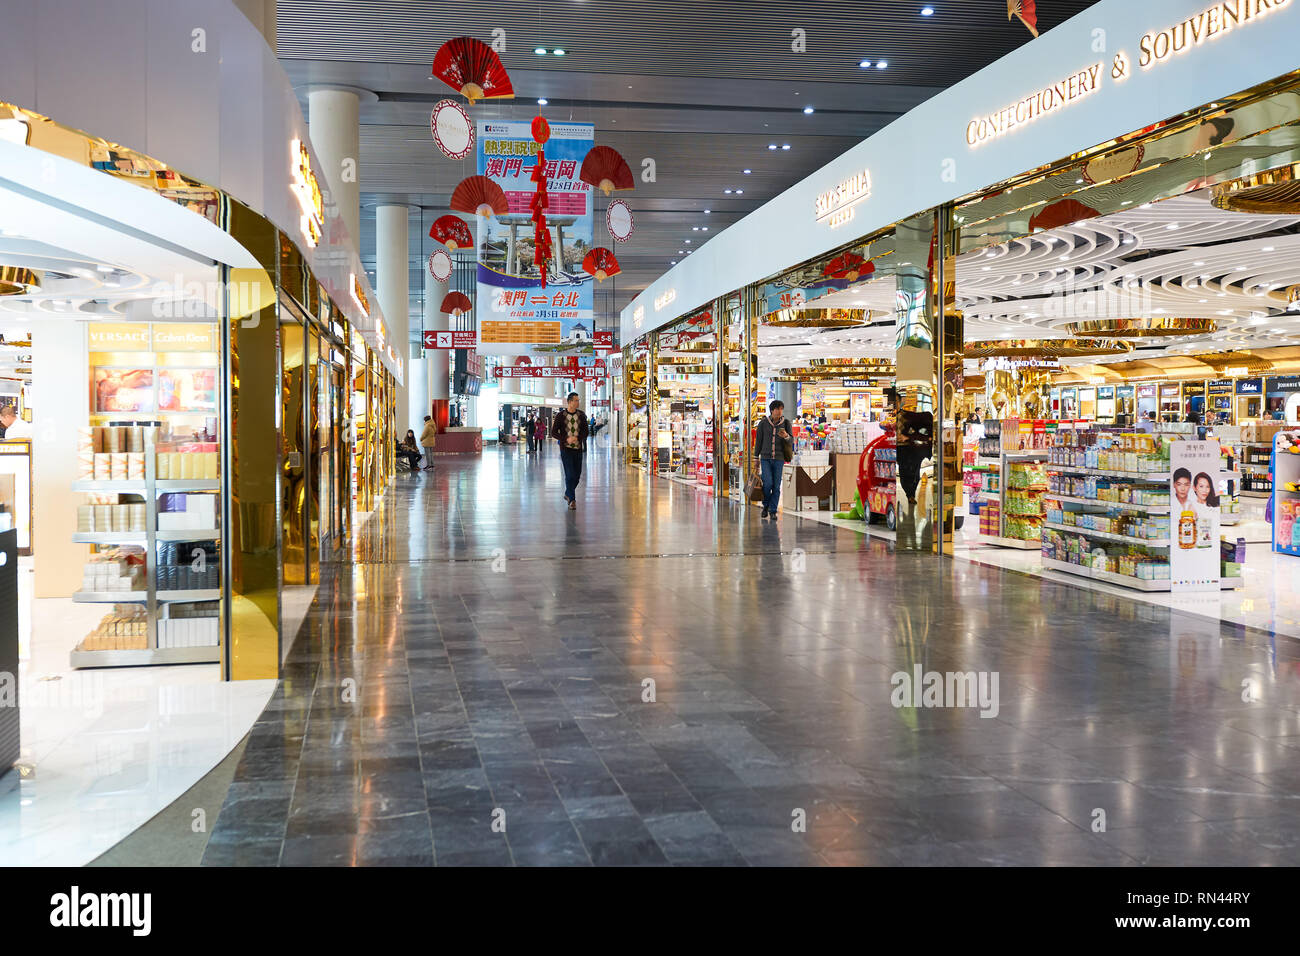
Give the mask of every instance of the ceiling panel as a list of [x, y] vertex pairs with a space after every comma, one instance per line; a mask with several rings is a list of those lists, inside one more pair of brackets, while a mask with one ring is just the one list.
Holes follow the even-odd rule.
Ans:
[[[655, 160], [656, 178], [623, 195], [638, 220], [633, 240], [614, 249], [625, 271], [605, 301], [616, 311], [686, 253], [923, 101], [1032, 39], [1020, 22], [1007, 20], [1005, 0], [953, 0], [931, 3], [936, 14], [922, 18], [920, 0], [869, 0], [852, 4], [819, 0], [794, 7], [765, 0], [729, 3], [562, 0], [429, 2], [425, 0], [278, 0], [277, 50], [307, 113], [309, 89], [315, 85], [349, 85], [373, 92], [376, 100], [363, 105], [360, 166], [363, 208], [362, 257], [368, 270], [374, 267], [373, 206], [385, 202], [411, 203], [431, 217], [442, 214], [455, 183], [474, 172], [472, 162], [447, 160], [433, 145], [427, 122], [436, 100], [456, 94], [429, 76], [433, 56], [443, 41], [464, 34], [491, 41], [494, 29], [504, 31], [506, 49], [502, 56], [516, 90], [516, 99], [480, 102], [470, 112], [475, 119], [528, 120], [540, 112], [549, 119], [595, 123], [598, 141], [619, 150], [636, 172], [647, 157]], [[1049, 29], [1091, 5], [1086, 0], [1037, 0], [1040, 29]], [[426, 244], [413, 228], [411, 276], [419, 282]], [[794, 30], [806, 31], [806, 51], [793, 52]], [[566, 49], [564, 58], [531, 52], [538, 46]], [[598, 234], [607, 200], [597, 196]]]

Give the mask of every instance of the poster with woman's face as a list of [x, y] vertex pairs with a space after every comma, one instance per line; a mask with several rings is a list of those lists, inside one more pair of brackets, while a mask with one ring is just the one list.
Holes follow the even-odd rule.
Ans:
[[125, 412], [154, 412], [154, 372], [150, 369], [95, 368], [93, 378], [95, 391], [94, 410], [100, 413]]
[[1218, 491], [1220, 476], [1220, 450], [1218, 441], [1174, 441], [1170, 448], [1170, 569], [1171, 589], [1176, 592], [1199, 591], [1217, 591], [1220, 586], [1220, 513]]

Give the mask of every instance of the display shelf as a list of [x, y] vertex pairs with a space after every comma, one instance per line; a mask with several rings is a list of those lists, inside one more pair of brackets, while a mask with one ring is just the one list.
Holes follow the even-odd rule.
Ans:
[[144, 494], [146, 490], [146, 482], [141, 479], [136, 480], [78, 480], [71, 483], [71, 491], [81, 493], [125, 493]]
[[1268, 492], [1242, 493], [1271, 499], [1272, 527], [1270, 534], [1272, 552], [1300, 557], [1300, 542], [1296, 536], [1296, 513], [1300, 508], [1300, 493], [1288, 491], [1286, 485], [1300, 481], [1300, 456], [1285, 450], [1293, 445], [1291, 439], [1285, 436], [1295, 432], [1278, 432], [1272, 438], [1271, 466], [1275, 469], [1272, 490]]
[[979, 533], [978, 540], [982, 543], [1006, 548], [1037, 551], [1041, 550], [1041, 539], [1019, 539]]
[[1104, 507], [1108, 509], [1153, 514], [1169, 514], [1169, 507], [1118, 502], [1090, 498], [1074, 497], [1050, 492], [1046, 492], [1043, 497], [1051, 500], [1086, 505], [1092, 505]]
[[72, 542], [105, 546], [114, 545], [124, 545], [145, 546], [148, 541], [148, 532], [143, 531], [122, 532], [80, 532], [73, 534]]
[[105, 591], [77, 591], [72, 596], [72, 600], [76, 603], [147, 603], [149, 593], [144, 589], [139, 590]]
[[1080, 466], [1071, 466], [1049, 463], [1046, 469], [1050, 472], [1069, 474], [1090, 475], [1108, 477], [1114, 477], [1147, 481], [1155, 483], [1169, 482], [1170, 476], [1168, 472], [1159, 473], [1145, 472], [1131, 472], [1115, 470], [1087, 468]]
[[219, 663], [221, 650], [217, 644], [193, 647], [127, 649], [109, 650], [73, 650], [70, 654], [70, 662], [72, 667], [106, 667], [201, 663]]
[[157, 601], [174, 603], [179, 602], [198, 602], [219, 600], [222, 593], [220, 589], [174, 589], [170, 590], [160, 590], [156, 592]]
[[[1148, 592], [1172, 591], [1171, 581], [1163, 579], [1145, 579], [1061, 561], [1044, 556], [1041, 560], [1044, 570], [1053, 570]], [[1234, 589], [1242, 585], [1243, 581], [1242, 577], [1223, 577], [1221, 581], [1221, 589]]]
[[154, 533], [157, 541], [169, 542], [174, 541], [202, 541], [219, 539], [222, 535], [218, 529], [176, 529], [172, 530], [161, 530]]
[[1267, 500], [1271, 494], [1270, 492], [1258, 491], [1252, 491], [1244, 490], [1238, 492], [1239, 496], [1243, 497], [1263, 500]]
[[145, 476], [143, 480], [109, 481], [82, 479], [70, 484], [74, 492], [88, 494], [133, 494], [144, 496], [145, 530], [116, 532], [77, 532], [72, 537], [73, 542], [100, 546], [127, 545], [143, 548], [145, 552], [145, 589], [137, 591], [80, 591], [72, 596], [75, 603], [144, 604], [146, 648], [87, 651], [79, 646], [69, 654], [72, 667], [102, 667], [211, 662], [219, 662], [221, 651], [219, 644], [188, 647], [159, 647], [159, 622], [165, 619], [165, 606], [170, 604], [219, 601], [223, 593], [220, 588], [158, 591], [157, 545], [161, 542], [219, 541], [222, 532], [215, 528], [158, 530], [160, 495], [176, 492], [220, 492], [221, 482], [210, 479], [156, 479], [156, 445], [147, 435], [144, 442]]
[[1089, 537], [1093, 537], [1125, 543], [1136, 544], [1147, 547], [1170, 548], [1170, 543], [1165, 540], [1143, 538], [1102, 531], [1097, 531], [1078, 526], [1048, 522], [1044, 522], [1044, 528], [1070, 533], [1077, 533]]

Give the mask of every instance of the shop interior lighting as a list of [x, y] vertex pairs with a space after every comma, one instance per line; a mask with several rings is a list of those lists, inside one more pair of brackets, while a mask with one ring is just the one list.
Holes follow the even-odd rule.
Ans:
[[547, 49], [543, 47], [538, 47], [533, 50], [536, 55], [541, 55], [543, 56], [547, 54]]
[[782, 144], [781, 148], [783, 151], [787, 151], [791, 148], [789, 143], [785, 144]]
[[542, 106], [548, 105], [548, 100], [545, 98], [539, 98], [537, 101], [537, 105]]
[[926, 17], [932, 16], [935, 12], [933, 7], [929, 6], [924, 6], [920, 12], [921, 16]]
[[814, 108], [810, 106], [806, 106], [803, 110], [804, 115], [810, 115], [814, 112]]
[[888, 65], [888, 61], [884, 60], [879, 60], [881, 61], [877, 61], [875, 65], [877, 69], [886, 69]]

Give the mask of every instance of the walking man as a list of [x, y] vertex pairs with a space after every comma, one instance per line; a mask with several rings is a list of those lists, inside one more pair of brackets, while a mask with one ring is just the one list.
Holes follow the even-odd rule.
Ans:
[[568, 503], [569, 510], [576, 510], [576, 488], [581, 478], [583, 463], [588, 435], [588, 422], [586, 414], [579, 409], [579, 394], [571, 391], [567, 397], [566, 408], [555, 415], [550, 435], [559, 443], [565, 482], [564, 498]]
[[433, 457], [437, 430], [431, 416], [425, 415], [420, 442], [424, 451], [426, 464], [424, 470], [434, 470]]
[[792, 439], [792, 427], [789, 420], [785, 418], [783, 401], [773, 400], [769, 406], [769, 415], [761, 419], [757, 427], [757, 439], [755, 452], [760, 468], [763, 498], [762, 518], [778, 519], [782, 477], [789, 443]]

